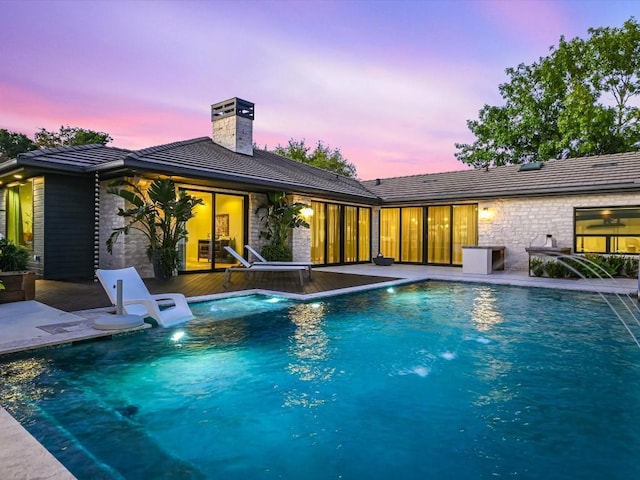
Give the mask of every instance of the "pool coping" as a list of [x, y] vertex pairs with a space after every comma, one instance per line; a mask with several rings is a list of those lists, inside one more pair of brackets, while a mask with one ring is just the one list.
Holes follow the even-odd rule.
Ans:
[[[458, 269], [452, 273], [444, 269], [439, 273], [404, 267], [403, 274], [398, 275], [399, 269], [391, 267], [374, 267], [374, 271], [367, 266], [334, 267], [318, 268], [320, 270], [359, 274], [380, 276], [380, 268], [384, 268], [395, 280], [308, 294], [299, 294], [260, 289], [254, 289], [192, 297], [188, 298], [189, 303], [193, 303], [258, 294], [278, 296], [301, 301], [306, 301], [425, 281], [437, 281], [505, 285], [532, 288], [540, 288], [632, 295], [637, 293], [637, 283], [633, 278], [619, 282], [607, 282], [591, 281], [583, 279], [563, 280], [523, 276], [519, 274], [502, 274], [480, 275], [460, 274]], [[12, 446], [0, 450], [0, 470], [3, 480], [20, 480], [24, 478], [40, 478], [68, 480], [76, 478], [41, 444], [0, 405], [0, 444]], [[71, 344], [75, 342], [130, 333], [152, 327], [148, 324], [133, 329], [106, 331], [95, 330], [90, 325], [95, 318], [113, 312], [114, 308], [101, 308], [70, 313], [86, 319], [84, 323], [93, 332], [89, 335], [83, 335], [80, 331], [71, 333], [67, 332], [58, 338], [37, 344], [26, 345], [6, 354], [47, 347]]]

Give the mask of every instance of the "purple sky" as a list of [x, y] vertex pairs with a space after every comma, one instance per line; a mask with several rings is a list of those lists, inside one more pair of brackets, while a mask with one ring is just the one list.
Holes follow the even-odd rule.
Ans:
[[473, 141], [465, 122], [476, 117], [483, 104], [501, 104], [497, 86], [506, 80], [505, 68], [535, 61], [557, 43], [560, 36], [586, 38], [588, 27], [616, 26], [640, 12], [638, 0], [539, 0], [467, 1], [463, 0], [383, 1], [66, 1], [0, 0], [0, 127], [32, 136], [38, 128], [57, 130], [62, 124], [108, 132], [114, 139], [112, 146], [136, 149], [210, 134], [210, 104], [236, 96], [255, 103], [254, 140], [260, 147], [285, 145], [290, 138], [303, 139], [312, 147], [318, 140], [340, 149], [345, 157], [356, 165], [359, 177], [365, 179], [465, 169], [454, 157], [454, 143]]

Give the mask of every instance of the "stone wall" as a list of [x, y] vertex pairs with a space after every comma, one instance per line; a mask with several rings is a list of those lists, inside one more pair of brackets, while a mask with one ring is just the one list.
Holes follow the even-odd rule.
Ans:
[[235, 115], [234, 115], [229, 117], [217, 118], [213, 121], [213, 141], [218, 144], [232, 151], [248, 155], [253, 155], [253, 140], [252, 136], [253, 126], [253, 120]]
[[[640, 195], [635, 193], [630, 194], [610, 194], [563, 196], [515, 199], [501, 199], [479, 202], [478, 245], [502, 245], [506, 246], [505, 257], [505, 270], [528, 270], [528, 255], [524, 249], [534, 242], [539, 245], [543, 244], [545, 235], [550, 234], [556, 239], [558, 247], [570, 247], [573, 251], [574, 241], [574, 208], [632, 206], [640, 205]], [[486, 207], [488, 212], [485, 219], [482, 213]]]
[[114, 229], [124, 226], [124, 218], [117, 215], [118, 208], [125, 208], [125, 201], [119, 196], [107, 193], [108, 180], [100, 183], [100, 217], [99, 240], [99, 264], [102, 269], [114, 269], [134, 266], [143, 278], [153, 277], [153, 268], [146, 254], [147, 247], [149, 243], [147, 238], [140, 232], [136, 230], [130, 230], [130, 234], [120, 236], [113, 249], [113, 254], [107, 253], [106, 242]]

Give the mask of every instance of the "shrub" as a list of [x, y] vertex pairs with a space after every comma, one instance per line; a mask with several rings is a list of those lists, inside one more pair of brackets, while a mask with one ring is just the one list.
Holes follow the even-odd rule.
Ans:
[[292, 253], [290, 249], [285, 245], [274, 245], [270, 244], [262, 247], [261, 254], [266, 260], [271, 261], [292, 261]]
[[570, 278], [572, 273], [570, 269], [561, 261], [549, 261], [545, 266], [545, 270], [549, 276], [549, 277], [554, 278]]
[[638, 264], [639, 258], [636, 256], [632, 257], [624, 257], [624, 273], [627, 277], [634, 278], [638, 277]]
[[26, 270], [29, 258], [29, 252], [25, 249], [4, 238], [0, 239], [0, 271], [17, 271]]
[[540, 277], [544, 275], [546, 262], [539, 258], [535, 257], [531, 259], [530, 266], [531, 271], [536, 277]]

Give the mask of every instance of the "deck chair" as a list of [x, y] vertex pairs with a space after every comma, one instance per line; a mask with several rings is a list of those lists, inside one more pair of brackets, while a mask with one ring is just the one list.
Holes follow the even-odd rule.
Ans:
[[[183, 294], [176, 293], [152, 295], [149, 291], [134, 267], [110, 270], [100, 269], [96, 270], [96, 274], [111, 302], [115, 307], [117, 299], [117, 280], [122, 280], [123, 309], [128, 314], [140, 315], [144, 317], [150, 317], [163, 327], [169, 327], [190, 320], [194, 317]], [[159, 309], [159, 303], [164, 300], [171, 301], [174, 305], [164, 309]]]
[[307, 267], [300, 265], [276, 265], [257, 263], [250, 263], [231, 247], [225, 245], [224, 249], [238, 261], [241, 265], [236, 265], [226, 268], [223, 280], [223, 287], [226, 287], [229, 282], [232, 271], [257, 272], [293, 272], [297, 271], [299, 274], [300, 285], [303, 286], [303, 272]]
[[304, 266], [308, 271], [308, 277], [311, 281], [312, 274], [312, 270], [313, 262], [282, 261], [268, 261], [257, 252], [254, 248], [249, 245], [245, 245], [245, 247], [257, 260], [256, 264], [262, 264], [278, 266]]

